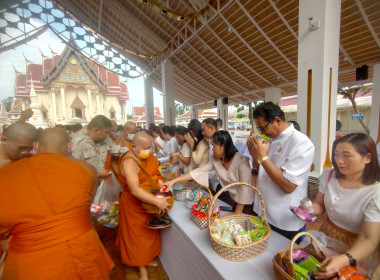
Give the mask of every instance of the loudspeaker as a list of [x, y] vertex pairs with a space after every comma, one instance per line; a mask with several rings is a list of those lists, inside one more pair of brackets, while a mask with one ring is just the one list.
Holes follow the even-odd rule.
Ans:
[[223, 105], [227, 105], [228, 103], [228, 97], [226, 97], [222, 99], [222, 103]]
[[217, 106], [217, 100], [214, 100], [214, 106]]
[[356, 81], [363, 80], [367, 80], [368, 78], [368, 66], [366, 65], [364, 65], [361, 67], [356, 68]]

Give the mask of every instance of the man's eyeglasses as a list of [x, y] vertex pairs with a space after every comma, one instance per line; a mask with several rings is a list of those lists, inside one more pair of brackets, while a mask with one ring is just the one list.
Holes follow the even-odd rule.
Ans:
[[266, 128], [269, 124], [273, 123], [274, 120], [269, 121], [267, 124], [266, 124], [263, 126], [256, 127], [256, 129], [260, 132], [264, 132]]

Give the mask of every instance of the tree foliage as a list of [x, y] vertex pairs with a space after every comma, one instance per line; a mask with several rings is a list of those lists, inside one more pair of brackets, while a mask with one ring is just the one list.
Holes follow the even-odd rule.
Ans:
[[13, 97], [8, 97], [2, 100], [2, 101], [4, 105], [7, 112], [8, 112], [12, 109], [11, 108], [13, 101]]
[[[248, 117], [250, 121], [252, 128], [254, 127], [253, 112], [254, 108], [259, 104], [259, 101], [254, 101], [256, 102], [251, 102], [247, 103], [234, 105], [235, 108], [237, 108], [237, 113], [241, 112], [248, 109]], [[242, 118], [245, 116], [242, 114], [237, 114], [237, 118]]]
[[[366, 86], [355, 86], [353, 87], [339, 88], [338, 90], [338, 94], [342, 95], [344, 97], [349, 99], [352, 105], [354, 112], [354, 113], [358, 114], [359, 112], [357, 104], [355, 100], [356, 96], [360, 91], [362, 96], [366, 94], [372, 90], [372, 89]], [[368, 134], [370, 133], [369, 129], [367, 125], [363, 120], [359, 119], [359, 121], [366, 132]]]
[[180, 117], [182, 115], [186, 112], [189, 111], [189, 106], [186, 106], [186, 105], [179, 102], [175, 101], [176, 113], [176, 118]]

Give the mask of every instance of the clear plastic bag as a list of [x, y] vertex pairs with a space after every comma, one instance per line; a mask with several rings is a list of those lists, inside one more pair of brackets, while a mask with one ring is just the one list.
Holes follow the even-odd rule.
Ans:
[[[344, 253], [345, 252], [349, 249], [347, 245], [340, 241], [333, 238], [329, 237], [322, 232], [320, 231], [313, 230], [309, 230], [308, 233], [310, 233], [316, 239], [326, 255], [327, 256], [331, 256]], [[309, 237], [307, 235], [300, 244], [300, 246], [305, 247], [309, 245], [311, 241]]]
[[107, 227], [114, 228], [118, 226], [118, 213], [119, 195], [122, 190], [123, 189], [113, 173], [109, 177], [104, 178], [97, 190], [90, 210], [92, 216], [96, 218], [99, 223]]
[[[330, 237], [320, 231], [312, 230], [307, 231], [314, 236], [318, 242], [326, 256], [332, 256], [336, 255], [341, 254], [349, 250], [349, 247], [344, 243], [336, 239]], [[379, 263], [378, 258], [371, 258], [373, 257], [358, 261], [358, 266], [359, 272], [365, 275], [371, 275], [374, 271]], [[303, 247], [306, 247], [310, 245], [310, 238], [306, 236], [299, 245]], [[376, 278], [370, 278], [373, 279], [378, 279]]]

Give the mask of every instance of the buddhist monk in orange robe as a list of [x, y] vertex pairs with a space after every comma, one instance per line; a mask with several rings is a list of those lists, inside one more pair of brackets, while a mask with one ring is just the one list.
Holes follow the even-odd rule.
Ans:
[[6, 129], [1, 137], [0, 152], [0, 168], [5, 166], [10, 163], [30, 155], [30, 153], [33, 149], [33, 145], [37, 134], [37, 129], [32, 125], [28, 123], [16, 123], [11, 125]]
[[132, 140], [137, 131], [137, 127], [135, 123], [129, 121], [124, 124], [123, 133], [116, 141], [115, 144], [116, 144], [122, 147], [126, 147], [130, 149], [132, 146]]
[[152, 218], [151, 214], [147, 214], [141, 205], [141, 201], [157, 206], [162, 211], [167, 210], [170, 206], [167, 201], [167, 198], [156, 198], [143, 189], [139, 185], [144, 185], [146, 189], [150, 189], [151, 186], [144, 172], [140, 169], [139, 165], [146, 171], [158, 186], [158, 179], [164, 180], [158, 169], [158, 161], [149, 151], [152, 145], [152, 138], [144, 132], [138, 132], [133, 139], [133, 145], [131, 149], [120, 158], [118, 166], [119, 170], [118, 174], [118, 178], [123, 187], [123, 192], [121, 193], [119, 205], [119, 230], [117, 243], [120, 249], [121, 257], [123, 263], [129, 266], [139, 266], [140, 279], [147, 280], [148, 276], [145, 266], [149, 265], [160, 252], [161, 248], [160, 234], [159, 230], [150, 229], [146, 227], [146, 222]]
[[68, 144], [68, 137], [64, 130], [55, 128], [43, 131], [39, 137], [38, 154], [30, 157], [19, 160], [0, 169], [0, 204], [3, 209], [0, 213], [0, 239], [11, 237], [7, 254], [3, 266], [3, 276], [5, 280], [48, 280], [107, 279], [113, 264], [91, 224], [89, 216], [89, 210], [94, 191], [96, 176], [96, 169], [89, 164], [80, 160], [73, 160], [66, 157]]

